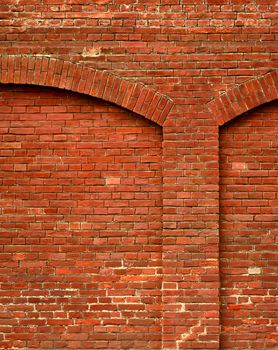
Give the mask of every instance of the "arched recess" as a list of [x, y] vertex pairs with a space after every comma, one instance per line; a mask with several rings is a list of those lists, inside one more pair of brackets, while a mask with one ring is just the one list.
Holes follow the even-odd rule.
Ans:
[[277, 194], [278, 190], [277, 174], [278, 170], [278, 99], [251, 110], [219, 128], [219, 198], [220, 202], [219, 211], [220, 215], [219, 222], [220, 308], [220, 322], [221, 326], [220, 343], [220, 349], [277, 349], [277, 330], [271, 317], [276, 314], [269, 311], [275, 308], [272, 297], [277, 291], [277, 275], [278, 271], [277, 260], [278, 256], [276, 239], [278, 228], [277, 214], [278, 210]]
[[126, 80], [108, 72], [95, 69], [88, 67], [83, 63], [74, 63], [54, 58], [35, 56], [25, 56], [9, 55], [0, 57], [0, 83], [25, 84], [53, 87], [74, 91], [96, 97], [115, 104], [143, 116], [148, 119], [162, 126], [171, 110], [173, 106], [173, 101], [168, 97], [139, 83]]
[[[212, 100], [205, 106], [208, 113], [215, 126], [220, 127], [226, 123], [241, 115], [246, 112], [250, 111], [256, 107], [275, 100], [278, 99], [278, 70], [273, 70], [261, 76], [256, 77], [234, 87], [228, 90], [216, 98]], [[220, 186], [220, 173], [215, 178], [215, 185]], [[219, 301], [218, 299], [219, 312], [220, 310], [220, 292], [221, 288], [219, 288], [218, 292]], [[215, 128], [215, 136], [219, 141], [219, 127], [218, 132]], [[218, 267], [220, 270], [220, 254], [218, 257]], [[221, 213], [220, 202], [218, 200], [219, 207], [217, 212]], [[219, 325], [221, 328], [221, 319], [219, 319]], [[220, 287], [222, 281], [219, 281], [219, 287]], [[220, 280], [220, 274], [218, 269], [219, 278]], [[219, 152], [219, 148], [215, 151]], [[220, 240], [220, 232], [218, 237]], [[220, 191], [219, 186], [217, 191]], [[219, 153], [216, 155], [219, 157]], [[219, 159], [218, 157], [218, 165], [219, 163]]]
[[274, 70], [266, 74], [243, 83], [227, 91], [223, 94], [208, 103], [208, 108], [218, 126], [220, 126], [238, 116], [256, 107], [265, 103], [270, 102], [278, 98], [278, 71]]

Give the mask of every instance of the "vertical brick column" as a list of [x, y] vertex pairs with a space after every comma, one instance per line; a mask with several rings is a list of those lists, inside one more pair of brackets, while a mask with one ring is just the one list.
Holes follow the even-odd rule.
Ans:
[[164, 157], [163, 161], [164, 173], [164, 191], [163, 274], [163, 349], [218, 349], [219, 318], [218, 305], [218, 178], [218, 143], [217, 138], [218, 132], [217, 125], [203, 112], [182, 115], [177, 114], [168, 119], [164, 126]]

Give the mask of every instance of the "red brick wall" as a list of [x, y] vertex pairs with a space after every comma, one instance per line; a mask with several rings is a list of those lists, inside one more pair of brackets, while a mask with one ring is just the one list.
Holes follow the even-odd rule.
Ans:
[[[155, 269], [161, 266], [160, 273], [147, 275], [160, 281], [160, 285], [150, 288], [160, 295], [162, 303], [148, 303], [148, 309], [155, 307], [155, 317], [162, 329], [151, 332], [141, 329], [137, 335], [144, 343], [143, 347], [152, 348], [156, 346], [166, 350], [191, 349], [219, 349], [220, 326], [219, 227], [219, 126], [256, 107], [278, 98], [276, 17], [277, 5], [275, 0], [242, 1], [236, 0], [140, 0], [94, 0], [10, 0], [0, 4], [0, 83], [42, 85], [52, 88], [59, 88], [86, 94], [117, 105], [156, 123], [152, 128], [161, 128], [161, 188], [158, 192], [161, 197], [160, 243], [161, 264], [154, 258]], [[117, 334], [117, 342], [125, 334], [135, 341], [134, 332], [122, 328]], [[130, 116], [129, 129], [133, 129], [138, 121], [138, 116]], [[131, 348], [136, 345], [117, 343], [117, 348]], [[33, 331], [33, 340], [38, 341], [38, 333]], [[138, 279], [147, 277], [141, 273], [133, 278]], [[103, 343], [103, 348], [109, 349], [112, 344]], [[86, 341], [81, 340], [81, 348], [86, 347]], [[149, 327], [145, 320], [144, 326]], [[6, 277], [5, 271], [1, 276]]]
[[160, 308], [161, 298], [161, 199], [161, 128], [141, 117], [96, 99], [49, 88], [1, 85], [0, 94], [0, 119], [1, 141], [0, 145], [1, 227], [1, 290], [0, 294], [1, 310], [1, 348], [49, 349], [148, 348], [155, 349], [161, 346]]
[[278, 208], [278, 103], [274, 102], [263, 106], [235, 120], [221, 128], [220, 137], [220, 186], [220, 238], [221, 294], [221, 349], [266, 349], [277, 348], [277, 320], [278, 306], [277, 301], [278, 275], [277, 264], [278, 260], [277, 247], [278, 222], [277, 218]]

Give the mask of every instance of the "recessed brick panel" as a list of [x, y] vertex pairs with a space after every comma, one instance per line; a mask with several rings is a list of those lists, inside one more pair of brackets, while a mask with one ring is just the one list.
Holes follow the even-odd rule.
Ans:
[[1, 325], [0, 348], [35, 349], [123, 349], [127, 348], [154, 349], [161, 347], [161, 228], [162, 224], [161, 195], [161, 153], [162, 131], [158, 125], [118, 107], [90, 97], [51, 88], [9, 85], [0, 85], [0, 184], [1, 190], [0, 235], [0, 285]]
[[277, 315], [278, 311], [277, 296], [278, 281], [277, 276], [278, 271], [277, 266], [278, 259], [277, 248], [278, 220], [278, 102], [276, 101], [256, 109], [223, 126], [220, 133], [220, 181], [221, 185], [220, 196], [220, 256], [221, 278], [221, 349], [277, 349]]

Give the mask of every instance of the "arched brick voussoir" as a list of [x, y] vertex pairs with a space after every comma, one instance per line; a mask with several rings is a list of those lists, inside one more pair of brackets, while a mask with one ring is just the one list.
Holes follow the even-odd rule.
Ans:
[[220, 126], [238, 116], [260, 105], [274, 100], [278, 98], [278, 74], [277, 69], [266, 74], [243, 83], [231, 89], [208, 103], [208, 109], [216, 123]]
[[50, 57], [6, 55], [7, 56], [0, 56], [0, 83], [8, 84], [28, 84], [53, 87], [78, 92], [102, 99], [106, 101], [111, 102], [145, 117], [162, 126], [166, 120], [173, 106], [173, 101], [168, 97], [140, 83], [127, 80], [105, 71], [98, 70], [88, 67], [83, 63], [74, 63]]

